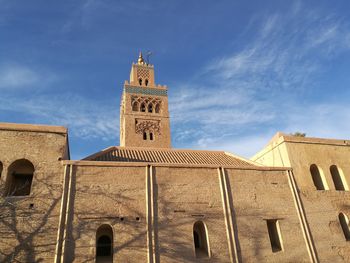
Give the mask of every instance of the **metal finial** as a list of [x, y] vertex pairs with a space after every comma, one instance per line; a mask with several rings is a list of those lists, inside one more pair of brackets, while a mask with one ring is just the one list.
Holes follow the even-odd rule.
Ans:
[[140, 51], [138, 60], [138, 64], [144, 64], [144, 60], [142, 54], [142, 52]]

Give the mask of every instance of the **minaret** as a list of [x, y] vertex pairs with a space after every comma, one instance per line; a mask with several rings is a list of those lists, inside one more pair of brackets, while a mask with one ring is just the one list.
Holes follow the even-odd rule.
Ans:
[[167, 86], [155, 85], [154, 76], [154, 66], [145, 62], [140, 51], [137, 63], [132, 64], [130, 76], [130, 83], [125, 80], [120, 109], [120, 146], [125, 147], [141, 147], [164, 148], [171, 148], [170, 130], [168, 106]]

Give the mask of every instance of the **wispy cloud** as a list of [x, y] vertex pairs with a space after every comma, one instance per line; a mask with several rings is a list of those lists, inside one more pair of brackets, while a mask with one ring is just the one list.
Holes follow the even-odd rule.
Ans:
[[0, 90], [2, 89], [25, 88], [30, 85], [34, 85], [39, 83], [43, 78], [36, 72], [28, 67], [12, 64], [8, 64], [6, 65], [1, 65], [0, 68]]
[[82, 139], [89, 139], [98, 138], [104, 140], [110, 140], [118, 137], [119, 131], [118, 115], [117, 110], [113, 107], [113, 103], [104, 103], [95, 101], [71, 94], [63, 94], [55, 96], [52, 95], [48, 96], [44, 95], [37, 97], [31, 97], [25, 98], [18, 96], [0, 96], [0, 110], [4, 115], [7, 112], [17, 112], [25, 115], [27, 119], [31, 120], [30, 122], [45, 124], [60, 125], [67, 126], [70, 131], [70, 135]]
[[[335, 120], [340, 117], [350, 122], [350, 112], [345, 109], [346, 105], [333, 105], [331, 101], [326, 103], [312, 100], [312, 94], [317, 92], [322, 83], [318, 81], [319, 76], [326, 69], [324, 65], [343, 52], [349, 51], [350, 25], [344, 23], [342, 18], [326, 14], [321, 10], [305, 11], [300, 2], [288, 14], [279, 13], [262, 16], [256, 23], [256, 34], [251, 43], [243, 47], [237, 47], [236, 51], [230, 55], [210, 61], [190, 83], [177, 85], [175, 98], [170, 98], [172, 114], [175, 118], [174, 126], [176, 133], [174, 140], [177, 144], [191, 147], [232, 150], [246, 156], [255, 152], [257, 146], [262, 147], [273, 133], [282, 129], [290, 132], [297, 131], [306, 131], [308, 135], [332, 137], [344, 135], [335, 131], [340, 127]], [[326, 126], [338, 128], [327, 129]], [[315, 116], [321, 111], [322, 115]], [[245, 147], [241, 146], [244, 141]]]

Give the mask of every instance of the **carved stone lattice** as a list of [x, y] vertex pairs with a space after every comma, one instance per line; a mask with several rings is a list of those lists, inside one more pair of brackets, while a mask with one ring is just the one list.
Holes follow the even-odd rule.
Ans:
[[142, 134], [145, 132], [151, 132], [156, 133], [159, 135], [161, 134], [160, 129], [160, 121], [148, 120], [136, 120], [135, 129], [136, 133], [138, 134]]
[[150, 103], [150, 102], [154, 104], [161, 104], [162, 102], [162, 100], [158, 98], [152, 97], [135, 96], [132, 96], [131, 101], [132, 105], [135, 102], [141, 103], [144, 102], [146, 104]]
[[138, 68], [137, 71], [137, 78], [140, 78], [149, 79], [149, 70], [141, 68]]

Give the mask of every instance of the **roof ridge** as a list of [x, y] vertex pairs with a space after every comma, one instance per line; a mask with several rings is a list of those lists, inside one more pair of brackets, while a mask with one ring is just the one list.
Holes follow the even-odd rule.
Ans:
[[204, 164], [220, 166], [262, 166], [254, 162], [224, 151], [214, 151], [182, 149], [162, 148], [129, 147], [122, 147], [112, 146], [85, 158], [82, 160], [98, 161], [105, 160], [103, 161], [124, 162], [141, 162], [167, 164]]

